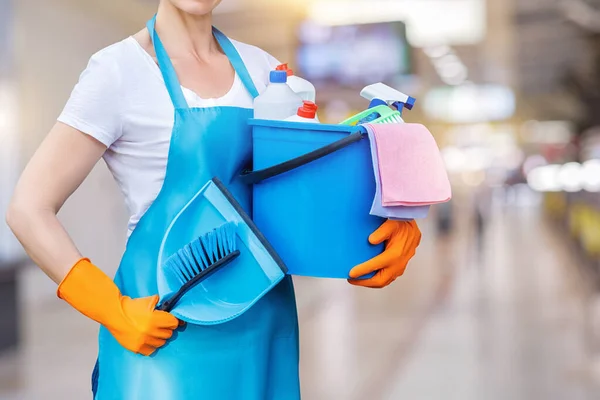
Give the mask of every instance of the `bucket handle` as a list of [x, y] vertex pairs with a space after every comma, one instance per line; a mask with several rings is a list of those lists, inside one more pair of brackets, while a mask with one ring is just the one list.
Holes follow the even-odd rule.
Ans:
[[310, 163], [333, 153], [361, 140], [367, 136], [361, 131], [360, 131], [349, 135], [342, 139], [303, 155], [273, 166], [258, 171], [244, 170], [240, 176], [241, 182], [248, 185], [253, 185]]

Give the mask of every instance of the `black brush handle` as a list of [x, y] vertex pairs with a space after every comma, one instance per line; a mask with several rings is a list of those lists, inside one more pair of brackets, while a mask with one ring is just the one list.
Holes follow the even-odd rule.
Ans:
[[238, 257], [242, 253], [238, 250], [236, 250], [217, 261], [209, 267], [203, 270], [186, 283], [170, 298], [157, 307], [156, 310], [169, 312], [174, 308], [181, 298], [181, 297], [198, 284], [221, 268], [228, 264]]

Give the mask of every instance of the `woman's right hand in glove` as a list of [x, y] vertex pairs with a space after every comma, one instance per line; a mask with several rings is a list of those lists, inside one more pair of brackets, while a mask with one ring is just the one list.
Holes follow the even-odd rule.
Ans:
[[134, 299], [122, 295], [119, 289], [111, 279], [87, 259], [81, 259], [75, 264], [59, 286], [57, 295], [83, 314], [105, 326], [122, 346], [132, 352], [148, 356], [164, 345], [179, 325], [179, 320], [167, 312], [155, 310], [159, 299], [158, 295]]

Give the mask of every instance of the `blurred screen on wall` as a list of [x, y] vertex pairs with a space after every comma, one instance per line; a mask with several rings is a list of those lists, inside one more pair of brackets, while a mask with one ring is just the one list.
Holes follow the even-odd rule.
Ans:
[[299, 45], [297, 55], [297, 63], [300, 75], [315, 83], [328, 83], [349, 86], [357, 86], [394, 79], [411, 72], [410, 59], [410, 50], [407, 42], [405, 25], [401, 22], [393, 22], [358, 25], [326, 26], [306, 21], [299, 30]]

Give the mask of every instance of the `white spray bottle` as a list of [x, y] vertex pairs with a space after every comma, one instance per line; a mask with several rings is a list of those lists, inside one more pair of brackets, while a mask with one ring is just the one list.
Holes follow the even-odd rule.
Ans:
[[401, 114], [404, 108], [411, 110], [415, 106], [416, 99], [390, 87], [382, 83], [377, 83], [368, 86], [363, 89], [360, 94], [362, 97], [370, 101], [377, 99], [386, 102], [390, 106], [394, 106]]

